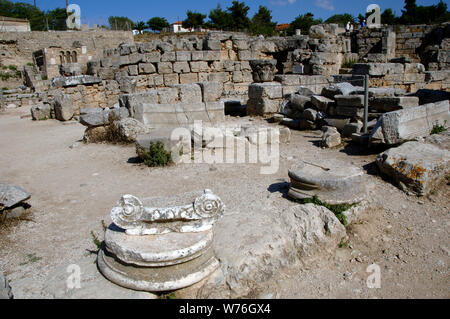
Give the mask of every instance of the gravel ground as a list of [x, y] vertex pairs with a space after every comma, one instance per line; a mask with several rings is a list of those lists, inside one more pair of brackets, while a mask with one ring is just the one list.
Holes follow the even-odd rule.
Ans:
[[[348, 227], [349, 241], [332, 256], [320, 256], [315, 262], [296, 269], [287, 269], [275, 275], [255, 297], [276, 298], [450, 298], [449, 253], [449, 202], [450, 194], [448, 185], [437, 185], [434, 194], [426, 198], [409, 196], [377, 176], [374, 161], [380, 150], [371, 150], [362, 155], [357, 149], [346, 147], [324, 150], [318, 147], [319, 132], [293, 132], [290, 144], [281, 146], [280, 168], [274, 175], [260, 175], [260, 166], [249, 164], [190, 164], [152, 169], [136, 163], [134, 146], [80, 143], [85, 128], [76, 122], [62, 123], [53, 120], [34, 122], [28, 117], [29, 109], [24, 107], [0, 115], [0, 145], [2, 152], [0, 159], [1, 182], [20, 186], [32, 194], [29, 203], [32, 207], [30, 214], [21, 220], [10, 221], [0, 226], [0, 267], [7, 275], [16, 298], [51, 298], [60, 297], [51, 281], [57, 269], [64, 269], [73, 263], [94, 263], [96, 257], [89, 254], [89, 250], [95, 250], [91, 232], [101, 237], [103, 220], [108, 225], [110, 209], [123, 194], [131, 194], [142, 198], [168, 196], [210, 188], [226, 203], [244, 202], [250, 208], [252, 201], [271, 200], [276, 207], [286, 207], [284, 196], [288, 180], [287, 171], [298, 159], [309, 161], [317, 159], [342, 159], [366, 169], [368, 179], [374, 186], [370, 193], [370, 207], [358, 223]], [[368, 276], [367, 267], [375, 262], [381, 268], [381, 289], [368, 289], [366, 282]], [[75, 295], [71, 297], [92, 298], [93, 290], [90, 295]], [[179, 297], [193, 297], [188, 293], [180, 292]], [[97, 271], [92, 266], [91, 273]], [[114, 297], [127, 297], [119, 294]]]

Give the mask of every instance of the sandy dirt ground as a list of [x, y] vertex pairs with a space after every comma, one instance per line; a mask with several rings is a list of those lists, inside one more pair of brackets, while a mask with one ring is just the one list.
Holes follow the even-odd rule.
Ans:
[[[324, 150], [318, 147], [319, 132], [293, 132], [290, 144], [281, 146], [280, 168], [277, 173], [270, 175], [259, 175], [259, 166], [250, 164], [229, 165], [189, 164], [151, 169], [137, 163], [134, 146], [80, 143], [85, 128], [76, 122], [62, 123], [54, 120], [35, 122], [29, 117], [29, 109], [25, 107], [0, 114], [0, 182], [19, 186], [31, 193], [31, 213], [24, 220], [8, 222], [0, 226], [0, 268], [8, 276], [16, 298], [51, 298], [58, 297], [47, 289], [49, 279], [55, 270], [88, 258], [95, 260], [87, 251], [96, 249], [90, 232], [101, 235], [103, 219], [108, 225], [110, 209], [123, 194], [132, 194], [139, 197], [166, 196], [209, 188], [221, 197], [224, 202], [257, 201], [267, 197], [276, 202], [283, 202], [288, 180], [287, 172], [297, 159], [312, 161], [318, 158], [334, 158], [343, 159], [365, 169], [374, 187], [369, 195], [372, 200], [371, 207], [359, 222], [348, 227], [349, 243], [336, 250], [335, 256], [322, 256], [313, 264], [298, 270], [287, 269], [274, 276], [260, 295], [248, 297], [285, 298], [450, 298], [449, 256], [450, 250], [449, 185], [438, 185], [433, 195], [426, 198], [409, 196], [377, 176], [374, 161], [378, 151], [374, 150], [362, 155], [350, 147]], [[381, 289], [368, 289], [366, 282], [368, 276], [367, 267], [375, 262], [381, 268]]]

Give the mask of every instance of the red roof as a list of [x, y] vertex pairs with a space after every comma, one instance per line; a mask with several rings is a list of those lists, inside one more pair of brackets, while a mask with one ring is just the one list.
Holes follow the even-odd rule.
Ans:
[[290, 24], [279, 24], [278, 26], [277, 24], [276, 31], [283, 31], [289, 28], [290, 26]]

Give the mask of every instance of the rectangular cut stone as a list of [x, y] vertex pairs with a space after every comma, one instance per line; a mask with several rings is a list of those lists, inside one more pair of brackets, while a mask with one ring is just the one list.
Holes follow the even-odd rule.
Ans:
[[214, 102], [218, 101], [221, 97], [223, 92], [223, 84], [220, 82], [200, 82], [199, 84], [202, 90], [203, 103], [204, 102]]
[[156, 70], [155, 66], [151, 63], [140, 63], [139, 66], [139, 74], [151, 74], [156, 72]]
[[179, 76], [180, 84], [183, 84], [194, 83], [198, 81], [198, 73], [189, 73], [185, 74], [180, 74]]
[[212, 82], [217, 82], [224, 83], [229, 81], [230, 80], [230, 76], [228, 72], [216, 72], [214, 73], [210, 73], [208, 76], [208, 80]]
[[199, 73], [202, 72], [209, 72], [209, 67], [207, 62], [203, 61], [196, 61], [194, 62], [190, 62], [191, 72]]
[[225, 108], [223, 100], [218, 102], [207, 102], [205, 103], [208, 116], [211, 122], [214, 123], [224, 122], [225, 120]]
[[161, 54], [158, 52], [150, 52], [152, 53], [148, 53], [144, 54], [144, 59], [146, 63], [156, 63], [161, 62]]
[[176, 53], [174, 52], [165, 52], [161, 57], [161, 62], [175, 62], [176, 60]]
[[171, 62], [161, 62], [157, 64], [158, 68], [158, 73], [161, 74], [168, 74], [173, 73], [173, 66]]
[[185, 125], [186, 124], [192, 124], [196, 121], [201, 121], [206, 123], [210, 122], [206, 108], [205, 103], [199, 102], [194, 103], [190, 102], [191, 103], [183, 103], [175, 104], [175, 108], [177, 113], [177, 117], [179, 120], [179, 124]]
[[335, 98], [336, 101], [338, 106], [353, 107], [364, 107], [364, 96], [362, 95], [350, 95], [346, 96], [342, 95], [336, 95]]
[[200, 85], [196, 84], [182, 84], [173, 86], [173, 87], [178, 90], [179, 100], [183, 103], [197, 103], [202, 102], [202, 91]]
[[361, 118], [360, 119], [364, 117], [364, 108], [360, 108], [351, 106], [340, 106], [336, 107], [336, 113], [337, 115], [346, 116], [357, 118]]
[[189, 73], [191, 72], [190, 67], [188, 62], [174, 62], [173, 65], [173, 71], [176, 73]]
[[322, 111], [327, 112], [329, 106], [335, 104], [335, 101], [326, 97], [316, 95], [311, 97], [311, 101], [314, 106], [319, 110]]
[[220, 60], [221, 56], [220, 51], [203, 51], [203, 55], [202, 60], [205, 61], [216, 61]]
[[274, 82], [269, 82], [265, 83], [252, 83], [249, 87], [249, 92], [248, 94], [250, 99], [257, 99], [267, 97], [271, 99], [278, 99], [282, 98], [282, 87], [280, 83]]
[[179, 98], [178, 89], [174, 88], [161, 88], [157, 90], [157, 91], [159, 98], [159, 103], [162, 104], [172, 104], [178, 102]]
[[156, 128], [171, 126], [175, 126], [179, 125], [174, 104], [139, 104], [135, 109], [134, 115], [133, 117], [137, 120], [151, 127]]
[[203, 59], [203, 51], [194, 51], [192, 52], [191, 53], [191, 57], [192, 61], [202, 61]]
[[353, 68], [353, 75], [365, 75], [367, 74], [371, 76], [384, 76], [388, 74], [404, 74], [404, 65], [399, 63], [356, 63]]
[[283, 99], [271, 99], [267, 97], [265, 98], [254, 99], [250, 98], [247, 103], [247, 114], [250, 115], [255, 115], [260, 116], [271, 115], [276, 113], [279, 111], [282, 100]]
[[369, 106], [374, 109], [380, 112], [390, 112], [402, 109], [409, 107], [414, 107], [419, 106], [419, 98], [414, 96], [410, 96], [406, 97], [391, 97], [371, 98], [369, 101]]
[[184, 62], [191, 61], [191, 52], [187, 51], [177, 51], [176, 54], [176, 61], [180, 62]]
[[121, 95], [119, 99], [119, 103], [120, 107], [126, 107], [130, 112], [130, 113], [132, 117], [134, 113], [134, 109], [137, 105], [146, 103], [153, 104], [158, 104], [159, 102], [158, 92], [155, 90], [151, 90], [144, 92], [140, 93], [128, 94]]
[[415, 107], [409, 107], [402, 110], [386, 113], [380, 118], [375, 128], [371, 133], [371, 139], [379, 140], [383, 143], [390, 145], [394, 145], [419, 137], [424, 137], [429, 136], [434, 126], [437, 122], [444, 126], [445, 121], [450, 122], [449, 100], [427, 104]]
[[166, 86], [170, 86], [174, 85], [179, 84], [179, 77], [177, 73], [172, 73], [174, 74], [164, 74], [164, 85]]
[[280, 82], [284, 85], [292, 86], [295, 85], [299, 85], [300, 83], [300, 79], [298, 75], [276, 75], [275, 77], [275, 81]]

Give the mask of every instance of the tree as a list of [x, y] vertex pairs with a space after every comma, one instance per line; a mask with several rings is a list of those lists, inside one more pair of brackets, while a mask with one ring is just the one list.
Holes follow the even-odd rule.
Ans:
[[56, 9], [49, 11], [47, 11], [45, 15], [46, 21], [47, 24], [48, 22], [48, 28], [52, 30], [67, 30], [67, 12], [65, 8], [56, 8]]
[[152, 30], [155, 31], [160, 32], [170, 27], [170, 25], [166, 19], [161, 17], [152, 17], [147, 23], [148, 27]]
[[362, 25], [364, 21], [366, 18], [364, 15], [360, 14], [358, 16], [358, 21], [359, 25]]
[[402, 15], [399, 20], [400, 23], [407, 24], [435, 24], [450, 21], [450, 12], [448, 11], [447, 4], [440, 0], [437, 5], [425, 6], [417, 6], [415, 0], [405, 0], [404, 10], [402, 10]]
[[257, 13], [253, 16], [252, 20], [251, 29], [254, 34], [260, 34], [268, 36], [272, 36], [274, 34], [277, 23], [273, 22], [272, 21], [271, 11], [266, 7], [264, 6], [259, 6], [259, 9]]
[[234, 30], [240, 31], [241, 30], [249, 29], [250, 24], [250, 20], [247, 15], [250, 8], [243, 3], [245, 2], [233, 1], [232, 6], [228, 8], [228, 10], [231, 16], [232, 28]]
[[208, 27], [213, 28], [219, 30], [228, 30], [232, 24], [232, 18], [230, 14], [222, 9], [219, 3], [217, 7], [217, 8], [210, 11], [209, 17], [210, 21], [205, 25]]
[[393, 9], [388, 8], [384, 10], [384, 11], [381, 15], [381, 23], [383, 24], [390, 25], [394, 25], [396, 21], [395, 21], [396, 19], [394, 14], [392, 10]]
[[132, 20], [127, 17], [115, 16], [109, 16], [108, 21], [112, 30], [120, 30], [131, 31], [135, 24]]
[[185, 19], [182, 23], [182, 27], [188, 29], [192, 28], [196, 29], [202, 27], [204, 24], [204, 20], [206, 17], [206, 15], [199, 13], [190, 11], [187, 11], [187, 19]]
[[344, 14], [337, 14], [332, 16], [325, 21], [325, 23], [336, 23], [340, 25], [346, 26], [349, 21], [351, 24], [355, 24], [356, 23], [355, 18], [350, 14], [346, 13]]
[[314, 19], [314, 15], [309, 12], [304, 15], [300, 15], [291, 23], [289, 28], [287, 32], [290, 36], [291, 35], [295, 34], [296, 30], [299, 29], [301, 30], [302, 34], [309, 34], [309, 29], [310, 31], [311, 26], [323, 23], [321, 19]]
[[141, 34], [143, 33], [141, 32], [147, 28], [147, 26], [144, 21], [139, 21], [134, 25], [134, 29], [140, 32], [138, 33]]

